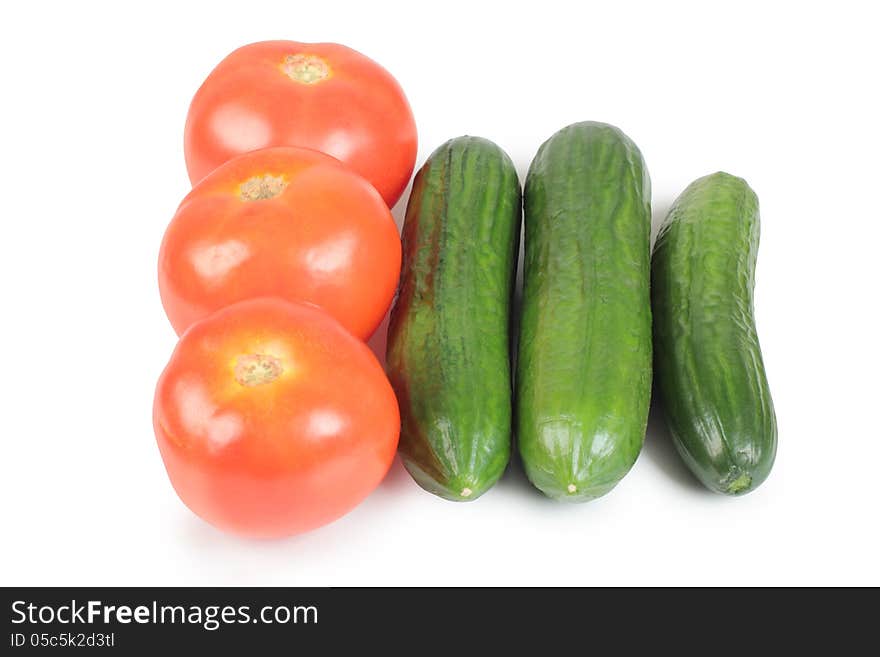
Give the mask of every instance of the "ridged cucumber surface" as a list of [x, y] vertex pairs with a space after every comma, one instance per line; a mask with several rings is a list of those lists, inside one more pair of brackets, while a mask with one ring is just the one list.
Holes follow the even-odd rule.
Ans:
[[517, 438], [523, 463], [530, 481], [549, 497], [565, 501], [585, 501], [607, 493], [627, 473], [636, 460], [644, 441], [651, 391], [650, 236], [650, 179], [638, 147], [617, 128], [603, 123], [582, 122], [561, 129], [541, 146], [531, 165], [525, 187], [525, 238], [524, 283], [516, 383]]
[[652, 272], [656, 380], [664, 414], [676, 447], [691, 471], [710, 489], [737, 496], [752, 490], [767, 478], [774, 462], [777, 446], [777, 425], [754, 319], [753, 296], [760, 227], [758, 198], [743, 179], [720, 172], [696, 180], [676, 199], [660, 229], [653, 253]]
[[475, 500], [499, 479], [508, 463], [511, 446], [512, 402], [509, 323], [521, 221], [521, 189], [512, 160], [492, 142], [476, 137], [462, 137], [450, 140], [435, 150], [416, 176], [408, 204], [403, 231], [403, 263], [399, 295], [391, 315], [387, 353], [388, 374], [399, 400], [402, 421], [400, 451], [405, 467], [422, 487], [451, 501]]

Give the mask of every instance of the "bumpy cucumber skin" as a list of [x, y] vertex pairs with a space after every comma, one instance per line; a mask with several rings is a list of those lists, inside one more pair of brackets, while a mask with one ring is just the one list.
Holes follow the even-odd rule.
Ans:
[[753, 296], [760, 227], [758, 198], [743, 179], [720, 172], [696, 180], [677, 198], [660, 228], [652, 258], [652, 299], [654, 318], [655, 367], [658, 390], [668, 426], [676, 447], [688, 467], [705, 486], [720, 493], [740, 495], [751, 491], [766, 479], [774, 463], [777, 446], [777, 425], [754, 319]]
[[650, 178], [637, 146], [617, 128], [603, 123], [582, 122], [561, 129], [541, 146], [530, 167], [525, 187], [525, 239], [524, 282], [516, 381], [517, 442], [524, 466], [530, 481], [550, 498], [581, 503], [610, 491], [634, 464], [644, 440], [651, 394], [650, 235]]
[[521, 218], [521, 189], [514, 165], [504, 151], [490, 141], [475, 137], [460, 137], [447, 142], [434, 151], [415, 178], [403, 229], [403, 263], [399, 295], [391, 315], [387, 352], [388, 374], [399, 400], [402, 421], [400, 451], [404, 465], [420, 486], [446, 499], [465, 502], [478, 498], [501, 477], [509, 460], [511, 446], [512, 398], [509, 322], [516, 267]]

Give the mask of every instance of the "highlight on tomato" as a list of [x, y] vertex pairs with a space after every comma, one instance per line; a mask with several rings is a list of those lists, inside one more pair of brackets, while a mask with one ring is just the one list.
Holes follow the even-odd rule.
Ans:
[[253, 537], [281, 537], [309, 530], [337, 519], [364, 499], [382, 481], [395, 455], [400, 427], [397, 402], [383, 370], [368, 347], [320, 309], [275, 298], [261, 298], [234, 304], [193, 325], [182, 337], [159, 380], [155, 393], [153, 419], [158, 446], [172, 484], [182, 501], [199, 516], [222, 530]]
[[413, 171], [417, 152], [417, 133], [412, 111], [401, 87], [388, 71], [361, 53], [342, 45], [331, 43], [303, 43], [279, 40], [254, 43], [235, 50], [212, 71], [194, 96], [186, 119], [184, 146], [187, 168], [192, 182], [196, 183], [222, 163], [242, 153], [273, 146], [298, 146], [312, 148], [336, 157], [375, 186], [390, 208], [399, 199]]
[[313, 150], [289, 147], [279, 147], [248, 153], [228, 161], [197, 184], [180, 205], [165, 234], [160, 248], [158, 273], [161, 300], [174, 329], [181, 335], [191, 324], [234, 302], [267, 295], [312, 303], [326, 310], [354, 335], [366, 340], [381, 322], [393, 298], [401, 267], [401, 241], [392, 215], [374, 187], [330, 156]]

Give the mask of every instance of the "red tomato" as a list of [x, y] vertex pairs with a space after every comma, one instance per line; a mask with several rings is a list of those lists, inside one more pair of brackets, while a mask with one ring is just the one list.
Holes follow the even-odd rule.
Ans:
[[241, 153], [272, 146], [302, 146], [325, 152], [339, 159], [374, 185], [390, 207], [399, 199], [412, 173], [417, 152], [417, 137], [414, 119], [404, 93], [394, 78], [374, 61], [345, 46], [329, 43], [308, 44], [289, 41], [268, 41], [247, 45], [231, 53], [213, 70], [197, 92], [190, 106], [185, 129], [185, 157], [191, 181], [195, 183], [225, 161]]
[[395, 453], [400, 429], [397, 402], [380, 365], [369, 349], [318, 308], [265, 297], [232, 305], [197, 323], [183, 335], [157, 385], [153, 417], [158, 446], [172, 484], [185, 505], [206, 521], [226, 531], [256, 537], [284, 536], [310, 530], [338, 518], [359, 503], [384, 478]]
[[159, 256], [159, 282], [162, 301], [172, 325], [179, 335], [194, 322], [231, 303], [260, 296], [277, 296], [294, 301], [306, 301], [324, 308], [356, 336], [367, 339], [381, 321], [392, 300], [400, 272], [401, 246], [396, 226], [385, 203], [371, 185], [328, 155], [307, 149], [278, 147], [249, 153], [230, 160], [197, 184], [183, 201], [165, 233]]

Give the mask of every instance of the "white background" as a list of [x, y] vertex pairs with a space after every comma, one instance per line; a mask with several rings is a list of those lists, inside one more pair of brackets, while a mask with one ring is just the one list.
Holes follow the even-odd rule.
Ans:
[[[412, 585], [603, 584], [880, 584], [878, 380], [878, 120], [878, 24], [865, 3], [602, 3], [367, 2], [239, 2], [231, 3], [108, 3], [14, 3], [5, 9], [0, 31], [0, 199], [2, 299], [0, 390], [0, 584]], [[494, 139], [511, 154], [523, 176], [540, 142], [569, 122], [594, 118], [617, 124], [640, 145], [653, 178], [655, 226], [675, 196], [694, 178], [721, 169], [745, 177], [761, 197], [763, 229], [757, 276], [757, 320], [779, 422], [780, 447], [774, 472], [758, 491], [734, 500], [701, 490], [681, 464], [654, 415], [644, 450], [632, 472], [605, 498], [579, 506], [556, 505], [531, 488], [514, 462], [498, 486], [473, 504], [449, 503], [419, 490], [397, 462], [375, 494], [348, 516], [311, 534], [274, 542], [253, 542], [222, 535], [193, 516], [177, 499], [164, 472], [151, 429], [152, 388], [176, 341], [159, 302], [155, 269], [161, 233], [188, 187], [182, 152], [183, 123], [191, 95], [214, 65], [234, 47], [267, 38], [343, 42], [391, 69], [408, 94], [421, 132], [418, 165], [443, 140], [466, 132]]]

